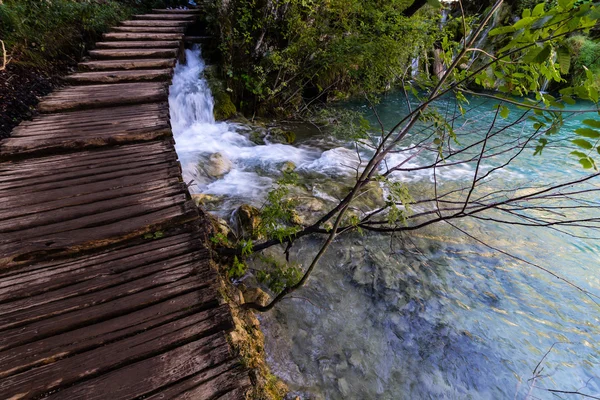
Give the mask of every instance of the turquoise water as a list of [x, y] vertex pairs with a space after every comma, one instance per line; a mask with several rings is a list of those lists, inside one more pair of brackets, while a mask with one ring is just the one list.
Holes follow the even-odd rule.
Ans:
[[[600, 308], [586, 295], [531, 265], [497, 252], [443, 223], [392, 239], [388, 236], [372, 234], [339, 239], [305, 288], [298, 292], [297, 298], [283, 302], [273, 313], [264, 317], [269, 359], [274, 369], [294, 390], [308, 398], [349, 399], [440, 399], [556, 398], [548, 389], [577, 390], [590, 395], [600, 395]], [[552, 271], [596, 295], [600, 295], [599, 240], [581, 239], [551, 229], [498, 224], [494, 222], [461, 220], [455, 224], [487, 244]], [[563, 182], [589, 175], [569, 153], [567, 140], [584, 118], [598, 117], [594, 114], [569, 115], [561, 132], [540, 156], [533, 157], [533, 144], [514, 163], [492, 175], [483, 188], [475, 190], [473, 198], [498, 189], [532, 187]], [[455, 122], [461, 146], [466, 146], [484, 135], [494, 116], [493, 102], [471, 99], [472, 111]], [[472, 163], [439, 169], [437, 179], [442, 191], [466, 186], [476, 167]], [[388, 96], [377, 108], [384, 124], [391, 127], [406, 111], [404, 97]], [[419, 194], [433, 191], [432, 173], [419, 171], [406, 171], [396, 175]], [[493, 147], [531, 132], [531, 121], [508, 130], [488, 144]], [[307, 241], [295, 249], [293, 257], [306, 265], [317, 242]], [[423, 152], [407, 164], [409, 170], [435, 160], [435, 152]], [[508, 153], [484, 161], [480, 168], [487, 171], [507, 160]], [[571, 214], [598, 218], [598, 211], [587, 209], [572, 209]], [[455, 101], [449, 99], [437, 107], [452, 116]], [[423, 132], [400, 144], [406, 149], [414, 145], [427, 133]], [[595, 233], [579, 228], [570, 228], [568, 233], [593, 237]], [[573, 188], [598, 189], [596, 178], [591, 183]], [[541, 362], [541, 376], [533, 380], [533, 369]], [[597, 193], [582, 197], [598, 205]], [[352, 108], [369, 113], [366, 106], [352, 104]], [[511, 107], [510, 121], [520, 112], [516, 107]], [[558, 205], [557, 199], [543, 205]], [[498, 212], [485, 215], [498, 218]], [[591, 107], [587, 103], [575, 107]]]
[[[600, 308], [586, 295], [525, 261], [550, 270], [593, 294], [600, 295], [599, 240], [582, 238], [600, 235], [578, 227], [568, 228], [566, 233], [553, 229], [500, 224], [489, 220], [460, 219], [453, 223], [487, 245], [468, 237], [444, 222], [399, 235], [353, 234], [337, 238], [305, 286], [261, 317], [269, 363], [274, 373], [287, 382], [294, 394], [306, 399], [554, 399], [551, 388], [600, 396]], [[192, 191], [210, 196], [209, 210], [226, 219], [238, 204], [248, 203], [260, 206], [285, 162], [293, 162], [305, 185], [299, 195], [315, 209], [327, 209], [351, 181], [360, 162], [350, 143], [304, 132], [295, 146], [272, 143], [257, 145], [249, 140], [252, 127], [215, 121], [212, 115], [213, 100], [202, 74], [204, 65], [197, 50], [187, 52], [188, 65], [176, 69], [170, 96], [171, 119], [184, 176]], [[583, 119], [598, 115], [569, 115], [564, 127], [541, 156], [533, 157], [533, 143], [510, 165], [494, 173], [473, 193], [473, 199], [510, 188], [503, 196], [521, 195], [544, 185], [564, 182], [589, 175], [569, 154], [569, 139]], [[419, 152], [413, 147], [429, 134], [419, 125], [388, 160], [388, 166], [404, 161], [405, 170], [394, 174], [392, 178], [406, 183], [416, 199], [433, 193], [433, 173], [418, 169], [436, 159], [435, 148]], [[494, 116], [494, 102], [472, 99], [467, 116], [454, 122], [459, 142], [452, 147], [461, 149], [482, 138]], [[468, 163], [437, 168], [436, 178], [441, 192], [468, 187], [476, 165]], [[598, 196], [592, 190], [573, 200], [545, 199], [542, 205], [554, 207], [560, 204], [579, 207], [561, 210], [575, 216], [600, 217], [594, 208], [579, 208], [598, 205]], [[378, 108], [383, 123], [389, 127], [406, 114], [406, 102], [400, 94], [385, 97]], [[507, 150], [532, 130], [530, 121], [505, 130], [489, 141], [489, 148]], [[293, 245], [290, 261], [307, 266], [321, 242], [321, 238], [308, 238]], [[230, 161], [227, 171], [218, 177], [207, 175], [204, 167], [216, 153]], [[479, 169], [485, 173], [510, 158], [509, 151], [484, 160]], [[450, 119], [455, 114], [455, 103], [450, 97], [435, 106]], [[598, 189], [598, 178], [583, 185], [565, 187], [563, 191]], [[373, 118], [366, 105], [355, 103], [346, 105]], [[266, 253], [284, 260], [282, 248], [271, 248]], [[547, 212], [528, 210], [532, 217], [548, 217]], [[498, 211], [484, 214], [490, 218], [507, 217]], [[493, 250], [488, 245], [512, 254], [519, 260]], [[509, 120], [516, 118], [519, 110], [512, 106]], [[534, 379], [533, 371], [540, 362], [541, 375]], [[417, 213], [433, 205], [425, 204], [414, 207]], [[367, 148], [361, 149], [362, 161], [370, 154]]]

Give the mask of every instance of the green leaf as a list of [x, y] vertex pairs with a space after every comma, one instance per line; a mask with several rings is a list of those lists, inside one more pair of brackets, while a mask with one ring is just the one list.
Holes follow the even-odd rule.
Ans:
[[570, 1], [571, 0], [558, 0], [558, 3], [561, 8], [566, 9], [569, 7]]
[[590, 169], [594, 167], [592, 160], [588, 158], [581, 158], [579, 161], [579, 162], [583, 167], [585, 169]]
[[532, 15], [536, 17], [541, 15], [544, 13], [545, 3], [546, 2], [543, 2], [538, 4], [533, 8]]
[[[513, 27], [518, 30], [528, 25], [534, 21], [536, 20], [536, 18], [530, 17], [525, 17], [521, 19], [514, 24]], [[530, 10], [525, 10], [528, 11]]]
[[562, 74], [568, 74], [570, 69], [571, 61], [571, 57], [569, 51], [564, 47], [560, 47], [557, 51], [557, 60]]
[[501, 106], [500, 109], [500, 116], [505, 119], [509, 116], [510, 111], [508, 107], [504, 106]]
[[570, 154], [575, 156], [579, 158], [587, 158], [587, 156], [586, 154], [579, 151], [572, 151]]
[[441, 4], [439, 0], [427, 0], [427, 3], [431, 6], [435, 8], [441, 8]]
[[600, 132], [590, 128], [579, 128], [574, 131], [577, 135], [589, 138], [596, 139], [600, 138]]
[[575, 140], [571, 140], [571, 142], [578, 146], [587, 150], [592, 149], [593, 147], [593, 145], [588, 141], [584, 139], [573, 139]]
[[581, 122], [584, 124], [590, 126], [594, 128], [600, 128], [600, 121], [591, 119], [586, 119]]
[[491, 36], [495, 36], [508, 33], [511, 33], [515, 31], [515, 28], [511, 26], [504, 26], [506, 27], [501, 27], [495, 28], [490, 31], [488, 35]]

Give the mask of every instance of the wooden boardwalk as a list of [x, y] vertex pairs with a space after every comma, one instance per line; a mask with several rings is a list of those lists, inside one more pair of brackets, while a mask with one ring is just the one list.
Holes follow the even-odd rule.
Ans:
[[43, 98], [38, 108], [43, 114], [17, 127], [10, 138], [0, 142], [0, 399], [44, 398], [59, 399], [242, 399], [250, 384], [248, 374], [231, 353], [225, 334], [234, 327], [229, 307], [220, 301], [216, 273], [210, 268], [203, 219], [192, 201], [182, 178], [169, 123], [168, 88], [186, 27], [195, 21], [198, 11], [155, 10], [153, 14], [141, 15], [116, 27], [90, 52], [91, 60], [80, 64], [80, 71], [66, 78], [70, 85]]

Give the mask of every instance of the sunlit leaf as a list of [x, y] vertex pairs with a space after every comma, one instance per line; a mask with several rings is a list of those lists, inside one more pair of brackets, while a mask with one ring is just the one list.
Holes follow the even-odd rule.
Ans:
[[590, 128], [579, 128], [574, 131], [577, 135], [589, 138], [596, 139], [600, 138], [600, 132]]
[[588, 141], [584, 139], [573, 139], [575, 140], [571, 140], [571, 142], [580, 147], [588, 150], [593, 148], [593, 145]]

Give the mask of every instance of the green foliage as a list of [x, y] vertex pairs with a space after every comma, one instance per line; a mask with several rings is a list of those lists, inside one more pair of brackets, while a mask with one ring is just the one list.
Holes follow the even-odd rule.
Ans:
[[228, 247], [232, 246], [229, 240], [225, 234], [219, 232], [214, 234], [214, 235], [210, 237], [210, 241], [217, 246]]
[[316, 123], [326, 129], [328, 133], [337, 138], [349, 140], [360, 140], [369, 138], [369, 133], [372, 129], [371, 125], [365, 117], [363, 113], [347, 109], [328, 107], [330, 108], [323, 108], [313, 113], [311, 117]]
[[[598, 103], [600, 89], [598, 74], [600, 63], [600, 45], [584, 36], [595, 26], [600, 16], [600, 7], [589, 1], [559, 0], [548, 4], [542, 2], [529, 9], [523, 10], [521, 19], [512, 25], [499, 27], [490, 31], [489, 35], [495, 39], [495, 47], [499, 48], [495, 54], [499, 61], [490, 63], [475, 76], [475, 83], [489, 89], [497, 88], [508, 96], [526, 96], [534, 92], [536, 102], [543, 104], [543, 108], [534, 107], [534, 115], [529, 117], [533, 122], [533, 128], [544, 132], [544, 136], [540, 137], [534, 154], [541, 154], [549, 141], [545, 136], [556, 134], [563, 124], [561, 110], [565, 104], [574, 104], [574, 97]], [[590, 153], [598, 145], [587, 139], [597, 139], [596, 132], [591, 128], [582, 128], [573, 132], [577, 137], [572, 139], [571, 143], [589, 153], [581, 153], [579, 150], [571, 152], [584, 168], [596, 168], [596, 164]], [[560, 99], [540, 92], [540, 81], [560, 82], [564, 87], [560, 91]], [[457, 71], [454, 78], [458, 80], [467, 78], [468, 71]], [[571, 86], [565, 86], [566, 82], [565, 75], [570, 73], [574, 76]]]
[[82, 54], [84, 44], [92, 42], [99, 37], [99, 34], [118, 22], [132, 14], [142, 4], [136, 1], [120, 1], [108, 0], [103, 2], [91, 1], [59, 0], [6, 0], [0, 6], [0, 36], [6, 44], [8, 53], [13, 61], [41, 66], [45, 66], [56, 60], [71, 60]]
[[288, 197], [290, 191], [290, 187], [298, 182], [298, 175], [292, 171], [284, 171], [283, 176], [277, 183], [275, 187], [267, 194], [267, 199], [261, 210], [261, 223], [259, 227], [259, 232], [264, 236], [271, 239], [276, 239], [281, 242], [285, 240], [301, 230], [303, 228], [294, 222], [296, 213], [295, 208], [298, 204], [297, 200]]
[[359, 0], [332, 0], [324, 2], [300, 0], [252, 0], [220, 0], [213, 6], [212, 27], [221, 38], [221, 48], [228, 84], [233, 89], [234, 103], [241, 103], [249, 111], [264, 114], [273, 110], [287, 114], [305, 111], [310, 101], [343, 98], [356, 93], [377, 93], [387, 89], [404, 75], [411, 58], [430, 48], [440, 34], [437, 22], [440, 12], [434, 13], [432, 8], [426, 8], [430, 13], [424, 12], [410, 18], [402, 17], [402, 11], [413, 2], [409, 0], [386, 0], [375, 2]]
[[227, 274], [228, 278], [233, 279], [238, 279], [244, 276], [247, 270], [247, 265], [243, 262], [239, 260], [237, 256], [235, 256], [231, 265], [227, 270]]
[[600, 43], [582, 35], [577, 35], [567, 39], [565, 46], [570, 56], [570, 72], [572, 76], [572, 81], [575, 86], [581, 86], [586, 79], [586, 70], [591, 71], [595, 78], [592, 85], [598, 90], [600, 90]]
[[153, 233], [148, 233], [143, 236], [144, 239], [149, 240], [155, 240], [164, 237], [164, 233], [161, 231], [157, 231]]
[[410, 193], [408, 188], [404, 183], [397, 181], [393, 181], [383, 177], [379, 177], [378, 181], [383, 183], [388, 193], [386, 200], [386, 205], [390, 208], [387, 216], [389, 225], [403, 224], [406, 225], [412, 213], [411, 206], [415, 201]]
[[299, 282], [303, 275], [302, 271], [298, 266], [294, 265], [281, 264], [272, 257], [261, 255], [258, 257], [265, 265], [265, 269], [257, 271], [256, 275], [259, 282], [267, 286], [273, 293], [278, 293], [287, 287], [290, 287]]

